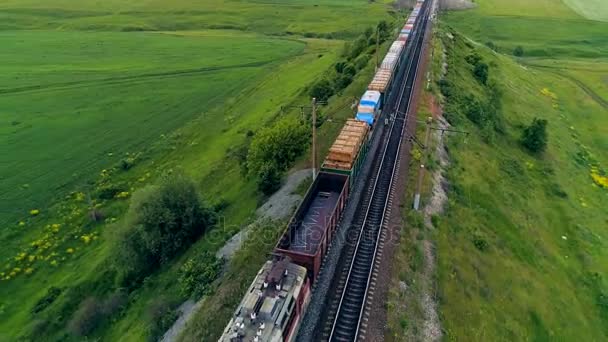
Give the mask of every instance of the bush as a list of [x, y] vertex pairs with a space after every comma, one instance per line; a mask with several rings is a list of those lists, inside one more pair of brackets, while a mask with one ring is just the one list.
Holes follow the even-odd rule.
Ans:
[[100, 187], [96, 192], [96, 197], [103, 200], [108, 200], [112, 199], [118, 194], [122, 192], [127, 190], [127, 188], [122, 184], [110, 184]]
[[546, 127], [548, 123], [547, 120], [536, 118], [534, 118], [531, 124], [525, 128], [522, 134], [521, 141], [522, 145], [528, 150], [533, 153], [539, 153], [543, 152], [546, 148], [548, 138], [547, 135]]
[[473, 54], [467, 55], [465, 58], [466, 61], [470, 64], [474, 66], [475, 66], [480, 62], [482, 58], [478, 54], [474, 53]]
[[72, 317], [68, 324], [68, 331], [74, 335], [81, 337], [89, 335], [99, 324], [102, 319], [102, 306], [96, 298], [92, 297], [87, 297], [79, 306], [79, 307]]
[[491, 41], [489, 41], [484, 44], [489, 48], [494, 51], [497, 51], [498, 47]]
[[121, 311], [125, 308], [128, 301], [128, 294], [124, 291], [118, 290], [113, 293], [107, 298], [103, 301], [102, 311], [105, 316], [109, 317]]
[[250, 173], [258, 176], [258, 186], [261, 191], [266, 194], [272, 193], [280, 183], [281, 174], [306, 150], [309, 140], [309, 130], [304, 124], [296, 120], [290, 119], [283, 119], [272, 126], [261, 130], [253, 139], [247, 157], [247, 166]]
[[360, 70], [366, 67], [369, 61], [370, 57], [369, 55], [360, 55], [354, 62], [355, 68], [358, 70]]
[[32, 309], [31, 312], [35, 314], [40, 312], [44, 310], [56, 300], [58, 296], [62, 293], [62, 289], [57, 287], [51, 287], [47, 290], [47, 294], [45, 295], [40, 299], [39, 299]]
[[146, 309], [146, 318], [148, 323], [149, 341], [157, 341], [167, 329], [168, 330], [178, 317], [177, 307], [177, 303], [164, 297], [158, 297], [160, 298], [153, 299]]
[[488, 79], [488, 70], [489, 68], [487, 64], [483, 62], [479, 62], [481, 63], [476, 64], [474, 68], [473, 73], [476, 79], [483, 84], [486, 84]]
[[347, 74], [343, 74], [337, 76], [334, 81], [334, 88], [339, 91], [344, 89], [353, 82], [353, 77]]
[[513, 55], [517, 57], [521, 57], [525, 54], [524, 53], [523, 47], [519, 46], [517, 46], [513, 51]]
[[452, 90], [451, 85], [449, 81], [445, 79], [442, 79], [438, 81], [438, 83], [440, 91], [444, 97], [449, 98], [452, 94]]
[[133, 281], [138, 282], [159, 266], [166, 263], [194, 242], [214, 223], [214, 213], [201, 199], [192, 180], [181, 174], [174, 174], [159, 186], [150, 186], [137, 191], [133, 196], [126, 220], [126, 227], [122, 235], [119, 239], [119, 270], [123, 273], [121, 277], [126, 286]]
[[276, 164], [272, 163], [265, 163], [259, 171], [257, 184], [260, 191], [265, 195], [270, 195], [279, 189], [281, 184], [281, 179], [282, 173], [277, 168]]
[[183, 297], [193, 297], [197, 299], [208, 293], [209, 286], [218, 276], [221, 270], [222, 264], [221, 260], [217, 258], [212, 254], [206, 252], [187, 260], [180, 269], [178, 282], [180, 283], [180, 287]]
[[310, 96], [317, 99], [317, 100], [322, 102], [326, 101], [334, 94], [334, 90], [331, 83], [327, 79], [323, 79], [313, 85], [309, 92]]

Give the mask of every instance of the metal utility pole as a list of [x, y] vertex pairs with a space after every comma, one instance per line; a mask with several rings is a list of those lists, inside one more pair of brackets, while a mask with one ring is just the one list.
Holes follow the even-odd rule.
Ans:
[[312, 180], [314, 181], [316, 177], [316, 169], [317, 165], [316, 156], [316, 98], [312, 98]]
[[416, 192], [414, 200], [414, 209], [419, 210], [420, 203], [421, 191], [425, 168], [424, 164], [426, 161], [428, 156], [429, 144], [431, 128], [432, 121], [432, 117], [428, 117], [426, 122], [427, 126], [426, 129], [424, 146], [425, 146], [423, 155], [421, 161], [417, 184]]
[[377, 70], [379, 66], [379, 28], [377, 24], [376, 31], [376, 63], [375, 70]]

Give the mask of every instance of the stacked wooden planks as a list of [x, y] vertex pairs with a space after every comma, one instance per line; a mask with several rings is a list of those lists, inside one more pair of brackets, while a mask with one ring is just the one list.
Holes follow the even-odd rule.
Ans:
[[344, 170], [351, 170], [356, 160], [361, 145], [364, 144], [368, 131], [368, 125], [364, 122], [349, 118], [331, 148], [323, 164], [324, 169], [325, 168]]

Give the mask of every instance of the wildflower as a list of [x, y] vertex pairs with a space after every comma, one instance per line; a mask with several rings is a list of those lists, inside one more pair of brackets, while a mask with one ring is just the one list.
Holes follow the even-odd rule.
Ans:
[[85, 235], [81, 236], [81, 238], [85, 244], [87, 244], [91, 241], [91, 237], [88, 235]]
[[123, 192], [118, 193], [115, 197], [120, 199], [125, 198], [127, 198], [128, 197], [130, 193], [126, 191], [121, 191]]
[[75, 200], [79, 202], [84, 201], [85, 197], [85, 194], [82, 192], [77, 192], [75, 195]]
[[30, 211], [30, 215], [35, 216], [36, 216], [41, 212], [37, 209], [33, 209], [31, 210]]

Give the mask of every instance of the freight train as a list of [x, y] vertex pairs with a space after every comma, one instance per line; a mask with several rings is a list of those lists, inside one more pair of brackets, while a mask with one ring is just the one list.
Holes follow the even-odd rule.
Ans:
[[284, 233], [276, 245], [272, 259], [266, 262], [253, 281], [219, 340], [223, 342], [265, 342], [294, 341], [310, 300], [312, 287], [319, 274], [323, 259], [329, 247], [351, 191], [354, 185], [366, 156], [371, 138], [371, 129], [382, 113], [382, 107], [391, 91], [395, 77], [404, 58], [409, 36], [415, 30], [424, 0], [418, 0], [413, 10], [397, 38], [392, 44], [380, 67], [359, 102], [355, 118], [348, 119], [329, 151], [317, 176], [290, 220]]

